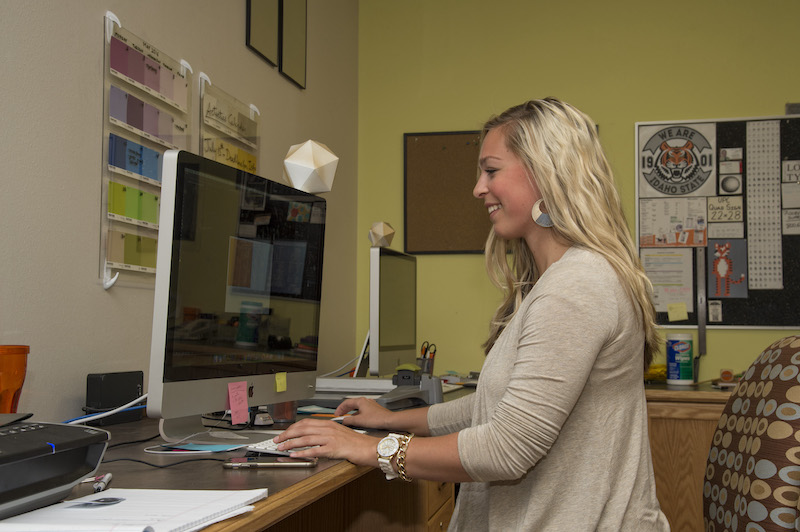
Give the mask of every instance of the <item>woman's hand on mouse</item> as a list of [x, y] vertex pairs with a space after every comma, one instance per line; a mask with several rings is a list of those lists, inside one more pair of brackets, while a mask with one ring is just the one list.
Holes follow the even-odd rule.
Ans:
[[[380, 405], [374, 400], [362, 397], [344, 400], [337, 408], [334, 415], [339, 416], [345, 416], [341, 423], [350, 427], [359, 427], [385, 430], [389, 430], [390, 424], [390, 419], [394, 413]], [[345, 415], [352, 412], [352, 415]]]

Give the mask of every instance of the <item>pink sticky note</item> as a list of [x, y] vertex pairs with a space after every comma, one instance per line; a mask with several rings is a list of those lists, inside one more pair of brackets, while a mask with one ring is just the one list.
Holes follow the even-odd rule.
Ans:
[[228, 392], [230, 407], [232, 418], [232, 425], [240, 424], [249, 422], [249, 416], [247, 400], [247, 384], [245, 380], [238, 382], [233, 382], [228, 384]]

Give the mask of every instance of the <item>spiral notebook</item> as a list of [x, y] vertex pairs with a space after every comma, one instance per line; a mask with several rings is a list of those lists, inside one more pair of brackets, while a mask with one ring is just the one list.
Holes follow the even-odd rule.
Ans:
[[78, 531], [97, 532], [102, 531], [127, 532], [189, 532], [201, 529], [211, 524], [253, 510], [252, 503], [267, 497], [267, 489], [239, 490], [167, 490], [145, 489], [116, 489], [112, 488], [99, 493], [59, 503], [0, 521], [0, 532], [55, 531]]

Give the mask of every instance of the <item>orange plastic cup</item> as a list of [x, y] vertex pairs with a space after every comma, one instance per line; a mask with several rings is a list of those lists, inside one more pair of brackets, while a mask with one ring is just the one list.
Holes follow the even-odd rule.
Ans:
[[27, 363], [27, 356], [29, 353], [29, 346], [17, 345], [0, 345], [0, 413], [16, 413], [21, 391], [25, 378]]

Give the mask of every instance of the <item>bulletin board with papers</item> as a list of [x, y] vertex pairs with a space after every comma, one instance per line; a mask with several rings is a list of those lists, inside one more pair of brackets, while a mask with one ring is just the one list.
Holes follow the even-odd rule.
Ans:
[[800, 116], [664, 122], [643, 122], [635, 124], [637, 212], [636, 227], [640, 257], [653, 286], [658, 322], [663, 325], [689, 326], [698, 324], [698, 314], [704, 315], [709, 326], [788, 328], [800, 326], [800, 150]]

